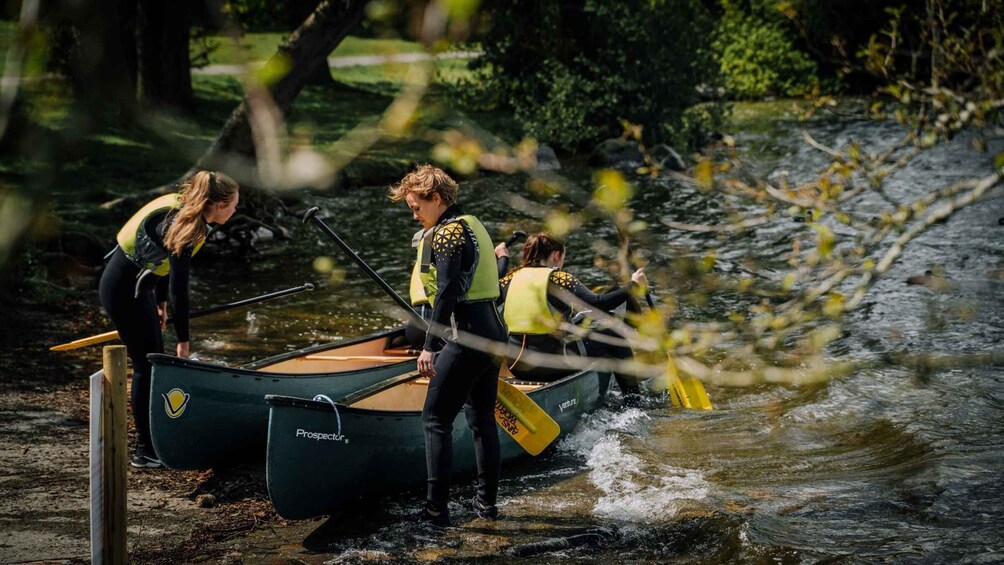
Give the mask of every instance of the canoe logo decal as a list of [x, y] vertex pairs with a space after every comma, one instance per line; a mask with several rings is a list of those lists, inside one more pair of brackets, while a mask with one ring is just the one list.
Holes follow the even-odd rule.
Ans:
[[184, 412], [190, 399], [190, 395], [179, 388], [175, 388], [165, 394], [162, 394], [165, 404], [165, 411], [170, 418], [179, 418]]
[[514, 436], [520, 433], [518, 417], [515, 413], [511, 411], [500, 401], [496, 399], [495, 412], [495, 417], [497, 424], [503, 428], [507, 433]]
[[295, 436], [298, 438], [303, 438], [316, 441], [333, 441], [348, 444], [350, 439], [339, 433], [330, 433], [307, 431], [303, 429], [297, 429]]
[[577, 405], [578, 401], [576, 397], [572, 399], [568, 400], [559, 404], [559, 409], [563, 412], [568, 408]]
[[322, 394], [318, 394], [312, 400], [327, 402], [332, 408], [336, 417], [337, 429], [334, 433], [319, 432], [307, 431], [303, 429], [297, 429], [295, 435], [298, 438], [303, 438], [316, 441], [333, 441], [348, 444], [350, 440], [342, 434], [342, 429], [340, 416], [337, 403], [327, 396]]

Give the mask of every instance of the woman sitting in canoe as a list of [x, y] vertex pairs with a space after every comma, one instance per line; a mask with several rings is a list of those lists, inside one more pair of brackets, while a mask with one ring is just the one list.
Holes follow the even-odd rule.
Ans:
[[191, 257], [200, 250], [213, 224], [224, 224], [233, 215], [239, 199], [237, 182], [221, 173], [201, 171], [194, 175], [179, 193], [164, 195], [148, 203], [129, 219], [117, 235], [118, 246], [114, 250], [100, 280], [99, 293], [101, 302], [126, 346], [133, 367], [131, 403], [137, 431], [136, 447], [131, 462], [134, 467], [158, 467], [162, 465], [151, 444], [149, 422], [149, 398], [151, 367], [146, 354], [163, 352], [163, 333], [167, 319], [167, 300], [170, 296], [177, 339], [176, 354], [186, 359], [190, 354], [188, 281]]
[[[563, 270], [566, 249], [562, 241], [545, 233], [540, 233], [529, 238], [524, 246], [521, 260], [518, 267], [500, 280], [500, 301], [503, 305], [504, 320], [510, 332], [510, 341], [519, 346], [519, 353], [508, 361], [512, 375], [524, 380], [551, 381], [568, 375], [570, 370], [535, 366], [520, 359], [526, 351], [553, 354], [565, 354], [566, 346], [563, 333], [559, 328], [561, 322], [569, 319], [573, 308], [561, 294], [569, 294], [599, 310], [610, 311], [626, 303], [633, 309], [631, 297], [642, 293], [647, 284], [643, 268], [635, 271], [627, 285], [604, 293], [594, 293], [571, 274]], [[583, 339], [586, 356], [597, 357], [631, 358], [632, 353], [629, 347], [611, 345], [590, 339]], [[622, 390], [633, 390], [638, 387], [633, 382], [617, 378]], [[575, 353], [573, 346], [568, 353]]]
[[[431, 165], [421, 165], [391, 189], [390, 198], [396, 202], [404, 200], [424, 230], [419, 245], [419, 280], [433, 304], [430, 320], [432, 326], [417, 362], [420, 374], [431, 379], [422, 413], [425, 440], [428, 488], [426, 504], [416, 518], [442, 527], [450, 524], [448, 503], [452, 462], [452, 424], [463, 407], [473, 434], [477, 464], [477, 493], [472, 501], [475, 512], [482, 518], [495, 519], [498, 514], [496, 505], [500, 468], [500, 448], [494, 413], [498, 383], [499, 361], [466, 343], [465, 335], [505, 343], [507, 335], [494, 303], [500, 292], [496, 259], [488, 232], [477, 218], [464, 212], [457, 203], [458, 185], [445, 172]], [[436, 355], [436, 335], [445, 339], [445, 345]]]

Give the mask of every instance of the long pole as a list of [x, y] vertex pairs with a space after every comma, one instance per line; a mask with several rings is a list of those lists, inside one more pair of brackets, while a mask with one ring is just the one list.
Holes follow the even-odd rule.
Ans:
[[[193, 319], [224, 311], [279, 298], [306, 291], [312, 291], [315, 287], [310, 282], [299, 286], [263, 295], [205, 309], [190, 314], [188, 319]], [[111, 331], [51, 347], [50, 351], [66, 351], [117, 339], [119, 335], [117, 331]], [[173, 318], [169, 318], [166, 323], [170, 324], [174, 322]]]
[[363, 261], [354, 250], [350, 247], [329, 227], [315, 214], [319, 211], [319, 207], [312, 207], [304, 214], [303, 223], [312, 222], [333, 241], [389, 296], [406, 312], [413, 323], [420, 327], [428, 327], [428, 322], [421, 317], [408, 302], [403, 299], [397, 292]]
[[[304, 283], [303, 285], [250, 298], [241, 300], [226, 304], [201, 310], [190, 314], [189, 319], [192, 319], [253, 304], [259, 303], [307, 291], [313, 291], [316, 287], [311, 283]], [[169, 318], [167, 323], [173, 323], [173, 318]]]

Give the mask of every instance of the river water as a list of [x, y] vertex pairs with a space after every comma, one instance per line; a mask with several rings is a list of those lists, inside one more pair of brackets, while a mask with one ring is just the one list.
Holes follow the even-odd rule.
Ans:
[[[578, 547], [525, 546], [548, 562], [631, 560], [653, 562], [1004, 562], [1004, 369], [1000, 367], [971, 367], [925, 372], [886, 365], [809, 386], [707, 387], [716, 409], [707, 413], [669, 408], [665, 398], [625, 398], [614, 392], [607, 407], [592, 415], [552, 452], [538, 460], [503, 470], [500, 506], [504, 517], [495, 530], [481, 526], [436, 535], [418, 532], [402, 518], [421, 503], [417, 492], [370, 504], [358, 516], [336, 517], [312, 534], [310, 563], [444, 558], [504, 562], [520, 560], [498, 548], [555, 538], [583, 541]], [[834, 359], [875, 359], [887, 352], [976, 353], [1001, 350], [1004, 333], [1004, 225], [1004, 193], [998, 188], [980, 203], [964, 209], [921, 235], [871, 291], [864, 305], [844, 320], [843, 335], [827, 352]], [[405, 316], [313, 227], [301, 226], [288, 245], [271, 245], [246, 265], [200, 266], [193, 287], [195, 305], [209, 305], [310, 282], [319, 283], [318, 291], [193, 323], [193, 349], [204, 359], [236, 363], [397, 325]], [[782, 221], [748, 234], [721, 239], [657, 227], [663, 216], [690, 223], [722, 223], [719, 199], [666, 179], [638, 179], [633, 210], [652, 227], [653, 248], [671, 254], [718, 252], [720, 270], [753, 259], [762, 273], [785, 271], [780, 255], [791, 248], [791, 235], [806, 227]], [[391, 205], [380, 188], [355, 190], [315, 201], [327, 222], [390, 284], [405, 293], [412, 256], [409, 240], [417, 227], [403, 205]], [[889, 178], [886, 197], [903, 202], [960, 179], [983, 177], [993, 172], [992, 154], [974, 152], [965, 136], [926, 154]], [[733, 134], [763, 174], [804, 178], [826, 164], [824, 156], [804, 145], [796, 122], [781, 113]], [[461, 201], [497, 236], [517, 227], [537, 229], [530, 217], [511, 210], [505, 195], [533, 196], [522, 177], [487, 176], [462, 184]], [[839, 145], [853, 139], [873, 148], [899, 139], [896, 126], [844, 119], [815, 121], [811, 132], [823, 142]], [[612, 226], [594, 221], [570, 236], [568, 268], [589, 284], [609, 283], [609, 276], [593, 264], [592, 238], [617, 241]], [[745, 303], [742, 297], [723, 295], [684, 307], [687, 319], [719, 319]], [[929, 269], [941, 269], [950, 286], [940, 292], [904, 281]], [[854, 208], [864, 216], [889, 205], [883, 198], [866, 196]], [[574, 169], [562, 174], [589, 190], [590, 171]], [[455, 487], [456, 502], [474, 492], [466, 478]], [[285, 550], [268, 548], [267, 538], [258, 544], [263, 555], [282, 555]], [[559, 196], [543, 200], [549, 207], [566, 202]], [[654, 289], [665, 299], [674, 285]], [[336, 269], [319, 273], [327, 260], [329, 256]]]

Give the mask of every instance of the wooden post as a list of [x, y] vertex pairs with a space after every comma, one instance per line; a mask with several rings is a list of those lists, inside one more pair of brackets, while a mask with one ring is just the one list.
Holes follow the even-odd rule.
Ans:
[[103, 534], [105, 551], [101, 563], [112, 565], [125, 565], [127, 557], [126, 519], [127, 507], [126, 503], [127, 441], [126, 348], [120, 345], [103, 347], [103, 359], [106, 400], [102, 406], [104, 446], [102, 457], [104, 473], [103, 479], [104, 487], [103, 508], [105, 528]]

